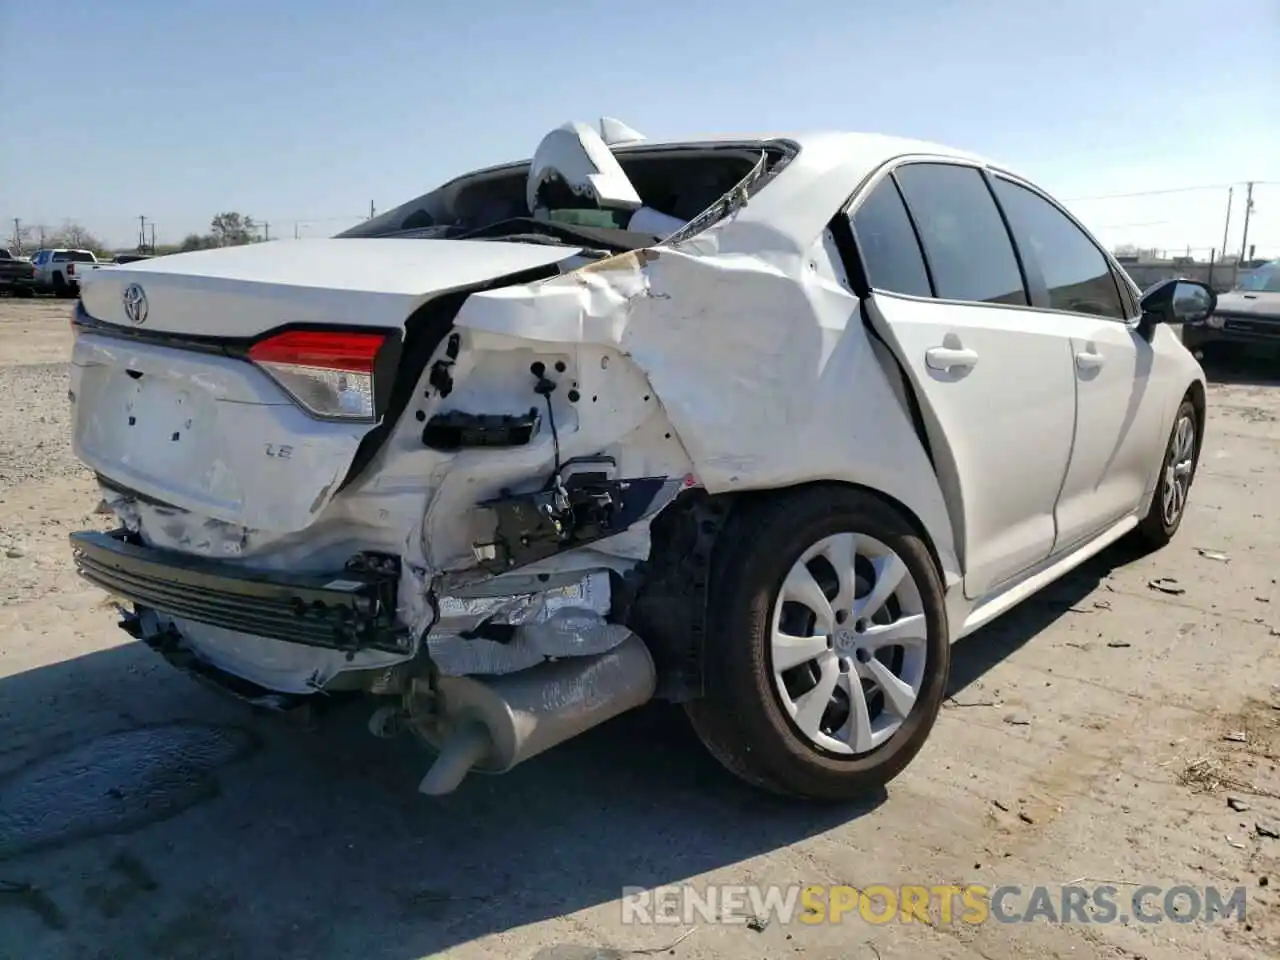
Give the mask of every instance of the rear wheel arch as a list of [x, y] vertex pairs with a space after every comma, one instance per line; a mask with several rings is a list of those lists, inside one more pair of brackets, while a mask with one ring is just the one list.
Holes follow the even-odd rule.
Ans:
[[855, 491], [878, 500], [900, 516], [924, 545], [940, 583], [948, 589], [948, 570], [928, 529], [915, 511], [893, 495], [868, 485], [844, 480], [819, 480], [782, 487], [714, 494], [697, 489], [687, 491], [655, 517], [651, 526], [652, 550], [649, 559], [622, 586], [614, 613], [642, 637], [654, 653], [660, 672], [659, 696], [679, 703], [699, 698], [705, 689], [705, 634], [709, 606], [715, 601], [718, 585], [733, 542], [746, 534], [762, 513], [783, 510], [798, 498], [838, 491]]
[[[897, 499], [863, 485], [844, 482], [818, 482], [736, 496], [713, 557], [703, 696], [684, 704], [695, 729], [712, 754], [737, 775], [767, 789], [819, 799], [845, 799], [882, 786], [904, 768], [926, 739], [944, 695], [949, 662], [949, 631], [945, 579], [930, 537], [920, 520]], [[870, 751], [844, 757], [817, 750], [796, 732], [773, 688], [779, 676], [771, 674], [768, 623], [779, 600], [783, 574], [795, 558], [792, 553], [852, 533], [870, 538], [856, 552], [886, 550], [896, 555], [930, 625], [918, 641], [928, 647], [911, 714], [900, 714], [905, 735]], [[826, 644], [851, 642], [831, 634]], [[853, 673], [852, 660], [840, 669]]]
[[734, 503], [725, 527], [734, 522], [735, 518], [748, 508], [754, 510], [767, 509], [770, 502], [780, 497], [793, 497], [824, 489], [834, 490], [843, 489], [856, 491], [878, 499], [901, 514], [926, 546], [940, 579], [946, 584], [947, 569], [942, 560], [932, 535], [917, 513], [901, 500], [882, 490], [866, 484], [847, 480], [816, 480], [790, 486], [742, 492], [734, 495]]

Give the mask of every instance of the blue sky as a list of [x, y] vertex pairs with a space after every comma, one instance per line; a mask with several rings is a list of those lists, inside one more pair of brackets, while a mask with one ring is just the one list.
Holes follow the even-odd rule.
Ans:
[[[810, 0], [790, 6], [774, 0], [648, 0], [644, 3], [573, 0], [257, 0], [125, 0], [118, 2], [0, 0], [0, 216], [0, 235], [8, 235], [12, 217], [53, 227], [71, 217], [114, 243], [135, 239], [139, 213], [154, 221], [162, 243], [201, 229], [218, 210], [240, 210], [271, 223], [272, 235], [328, 235], [367, 213], [371, 199], [384, 210], [473, 167], [529, 156], [543, 132], [565, 121], [616, 116], [652, 137], [841, 127], [915, 136], [964, 147], [1007, 162], [1063, 199], [1260, 179], [1251, 239], [1280, 255], [1280, 3], [1275, 0], [1078, 0], [1058, 5], [1022, 0], [922, 0], [900, 4], [859, 0]], [[1220, 245], [1227, 193], [1222, 189], [1136, 198], [1071, 203], [1107, 243], [1136, 242], [1171, 247]], [[1242, 207], [1238, 189], [1231, 244], [1238, 247]]]

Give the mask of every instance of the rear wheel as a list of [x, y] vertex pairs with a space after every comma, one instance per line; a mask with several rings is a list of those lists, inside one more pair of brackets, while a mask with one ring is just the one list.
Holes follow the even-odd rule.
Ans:
[[60, 273], [54, 273], [52, 285], [55, 296], [62, 298], [68, 296], [68, 286], [62, 274]]
[[718, 544], [706, 655], [706, 696], [685, 706], [695, 729], [712, 754], [740, 778], [768, 790], [823, 800], [846, 800], [877, 790], [903, 770], [926, 741], [946, 692], [950, 650], [942, 582], [925, 543], [899, 509], [875, 495], [850, 488], [815, 488], [748, 508], [731, 518]]
[[1199, 442], [1196, 410], [1190, 400], [1184, 400], [1179, 407], [1164, 455], [1158, 484], [1148, 513], [1139, 524], [1138, 531], [1140, 538], [1151, 548], [1160, 548], [1169, 543], [1181, 524], [1198, 460]]

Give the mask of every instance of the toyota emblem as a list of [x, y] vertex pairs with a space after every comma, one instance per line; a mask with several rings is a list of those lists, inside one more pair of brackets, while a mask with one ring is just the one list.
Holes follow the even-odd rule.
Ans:
[[146, 322], [148, 314], [148, 303], [146, 295], [142, 287], [136, 283], [131, 283], [125, 290], [122, 297], [123, 306], [127, 318], [133, 325], [140, 325]]

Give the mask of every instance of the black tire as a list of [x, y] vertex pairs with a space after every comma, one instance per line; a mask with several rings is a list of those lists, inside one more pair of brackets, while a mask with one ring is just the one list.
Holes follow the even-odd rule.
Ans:
[[[1198, 459], [1202, 443], [1198, 418], [1194, 404], [1188, 399], [1184, 399], [1178, 408], [1161, 461], [1159, 478], [1149, 511], [1140, 522], [1136, 531], [1137, 539], [1146, 547], [1153, 550], [1161, 548], [1169, 543], [1179, 528], [1185, 513], [1186, 502], [1198, 465]], [[1179, 425], [1188, 418], [1193, 432], [1191, 463], [1181, 506], [1171, 520], [1164, 510], [1169, 481], [1169, 467], [1178, 439]]]
[[[950, 645], [942, 579], [925, 542], [899, 509], [878, 495], [848, 487], [812, 487], [793, 493], [780, 493], [739, 508], [730, 518], [718, 542], [712, 578], [705, 660], [705, 696], [684, 706], [697, 733], [708, 750], [735, 775], [764, 790], [816, 800], [843, 801], [875, 794], [909, 764], [927, 740], [945, 696], [950, 664]], [[894, 736], [866, 754], [840, 755], [824, 751], [798, 730], [780, 703], [772, 675], [770, 644], [773, 606], [787, 572], [808, 547], [835, 533], [860, 533], [874, 537], [901, 557], [918, 589], [926, 625], [925, 664], [916, 703]]]
[[54, 295], [59, 298], [65, 298], [68, 294], [68, 288], [65, 279], [61, 273], [55, 273], [52, 280], [52, 284]]

